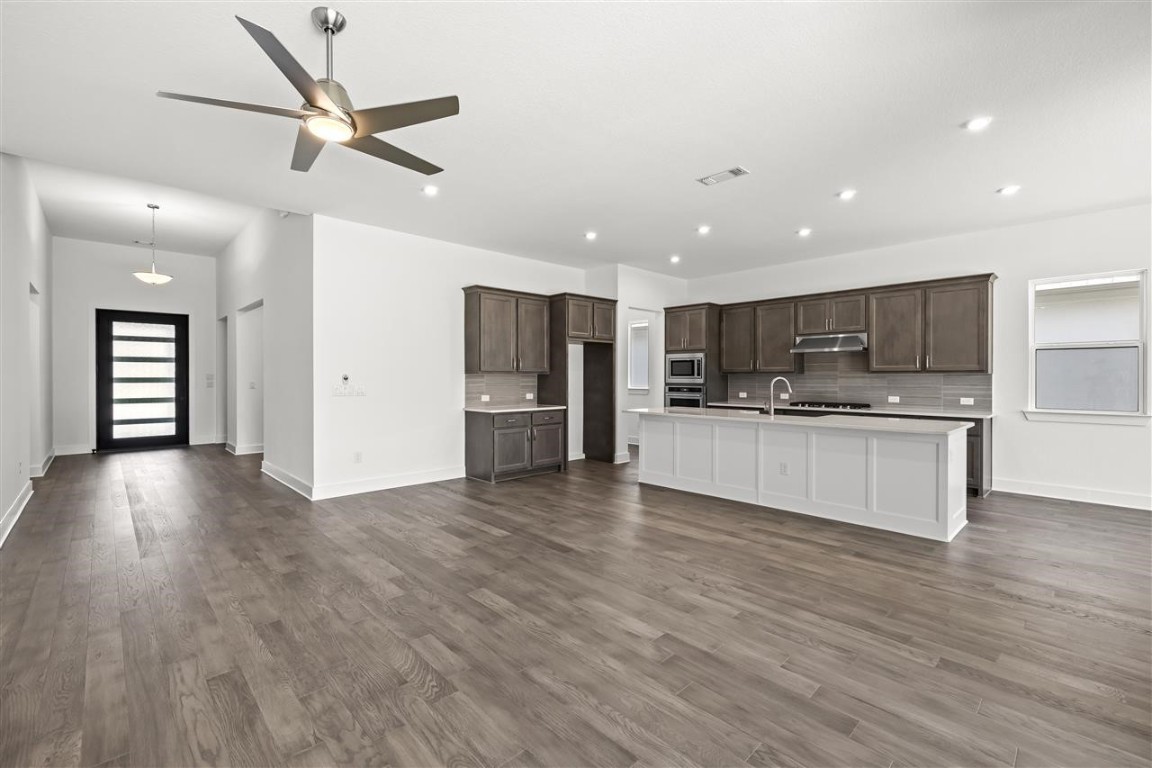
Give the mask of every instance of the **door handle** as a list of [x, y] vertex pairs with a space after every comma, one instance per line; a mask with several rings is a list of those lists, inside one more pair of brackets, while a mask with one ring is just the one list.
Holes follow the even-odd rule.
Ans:
[[918, 353], [916, 356], [915, 368], [918, 370], [920, 369], [920, 356]]

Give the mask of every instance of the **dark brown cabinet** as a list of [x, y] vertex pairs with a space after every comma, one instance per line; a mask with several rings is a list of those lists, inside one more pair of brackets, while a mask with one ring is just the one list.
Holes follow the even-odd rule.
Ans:
[[873, 372], [991, 372], [991, 276], [983, 276], [978, 279], [943, 281], [936, 284], [875, 292], [870, 295], [869, 330], [869, 367]]
[[466, 411], [466, 476], [492, 482], [546, 472], [558, 471], [563, 467], [565, 448], [564, 411], [559, 410], [524, 412], [504, 412]]
[[914, 372], [922, 370], [922, 356], [924, 317], [922, 288], [884, 291], [871, 294], [869, 304], [869, 339], [868, 350], [870, 370], [876, 372]]
[[754, 345], [754, 330], [755, 306], [737, 306], [735, 307], [725, 307], [721, 312], [721, 372], [726, 373], [747, 373], [753, 371], [755, 358]]
[[665, 311], [665, 351], [706, 351], [708, 344], [710, 314], [716, 314], [715, 321], [719, 320], [718, 313], [711, 313], [709, 305], [701, 306], [672, 308]]
[[775, 302], [759, 305], [755, 309], [755, 371], [760, 372], [794, 372], [798, 370], [799, 357], [790, 351], [795, 344], [794, 302]]
[[867, 326], [866, 308], [867, 297], [863, 294], [810, 299], [796, 302], [796, 334], [800, 335], [865, 331]]
[[924, 336], [925, 370], [940, 372], [984, 372], [989, 370], [990, 326], [987, 318], [990, 299], [990, 284], [986, 281], [947, 284], [926, 288], [924, 292]]
[[591, 299], [577, 298], [567, 298], [567, 336], [573, 339], [589, 339], [593, 337], [593, 313], [594, 303]]
[[721, 313], [721, 372], [727, 373], [772, 372], [793, 372], [797, 370], [797, 358], [790, 351], [795, 341], [794, 302], [773, 302], [759, 305], [725, 307]]
[[547, 373], [549, 360], [549, 301], [543, 297], [501, 291], [474, 286], [465, 289], [465, 359], [466, 373]]
[[592, 338], [598, 340], [605, 340], [612, 341], [615, 337], [615, 303], [595, 301], [593, 305], [592, 314], [593, 321], [592, 326]]

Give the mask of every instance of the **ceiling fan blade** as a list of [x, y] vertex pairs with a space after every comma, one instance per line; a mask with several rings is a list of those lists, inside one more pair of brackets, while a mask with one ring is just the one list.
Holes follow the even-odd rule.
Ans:
[[350, 112], [357, 129], [356, 137], [361, 137], [459, 114], [459, 100], [457, 96], [445, 97], [394, 105], [356, 110]]
[[371, 136], [349, 139], [344, 145], [356, 150], [410, 169], [426, 175], [431, 175], [441, 172], [443, 169], [433, 164], [381, 140]]
[[157, 96], [164, 98], [206, 104], [253, 112], [269, 114], [299, 119], [307, 117], [313, 113], [300, 110], [238, 102], [168, 92], [158, 91]]
[[292, 170], [304, 172], [309, 171], [316, 158], [324, 146], [326, 142], [312, 134], [304, 124], [299, 125], [291, 166]]
[[271, 32], [236, 15], [237, 19], [301, 95], [309, 105], [334, 113], [339, 113], [340, 109]]

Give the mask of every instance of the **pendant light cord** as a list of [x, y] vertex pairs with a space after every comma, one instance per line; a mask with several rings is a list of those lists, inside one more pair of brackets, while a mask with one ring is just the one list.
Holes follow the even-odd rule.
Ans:
[[148, 206], [151, 210], [152, 214], [152, 232], [151, 241], [152, 263], [151, 267], [154, 274], [155, 272], [155, 255], [156, 233], [156, 211], [158, 210], [159, 206], [155, 204], [148, 204]]

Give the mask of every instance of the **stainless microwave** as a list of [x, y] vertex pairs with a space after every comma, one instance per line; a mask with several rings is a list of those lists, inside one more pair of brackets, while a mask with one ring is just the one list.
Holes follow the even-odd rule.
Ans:
[[666, 358], [665, 381], [666, 385], [679, 384], [703, 384], [705, 376], [705, 353], [682, 353], [680, 354], [668, 354]]

